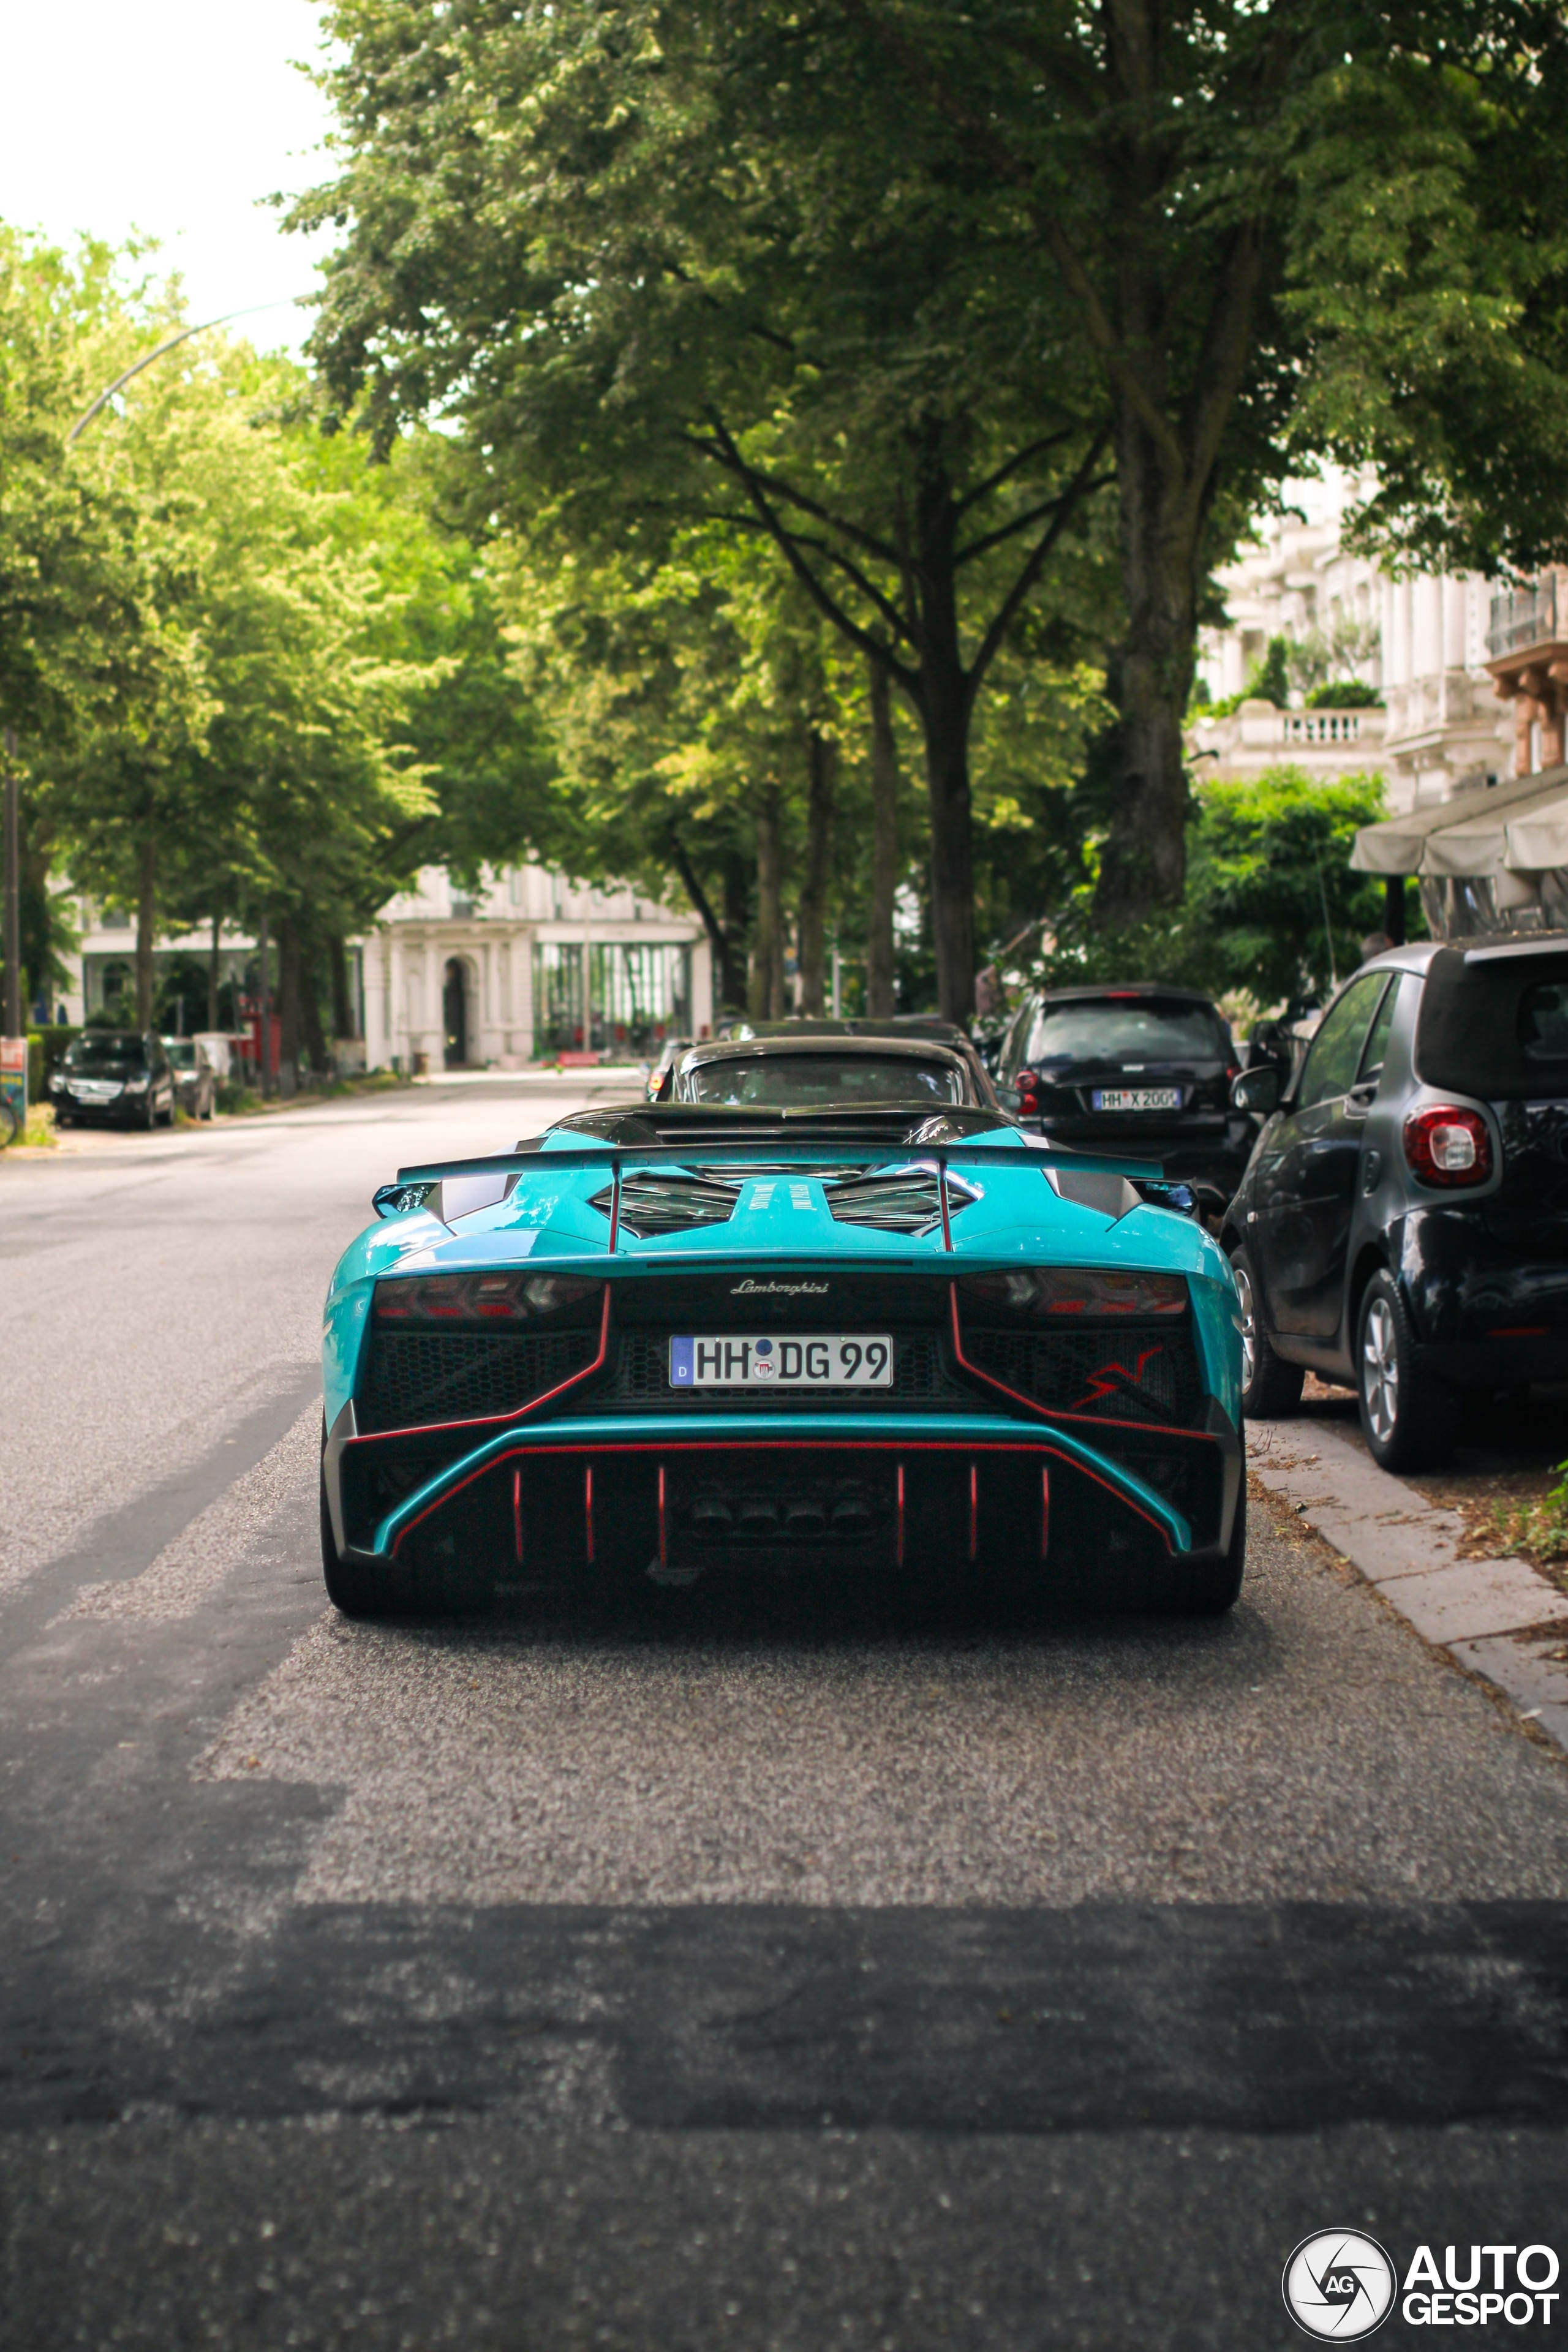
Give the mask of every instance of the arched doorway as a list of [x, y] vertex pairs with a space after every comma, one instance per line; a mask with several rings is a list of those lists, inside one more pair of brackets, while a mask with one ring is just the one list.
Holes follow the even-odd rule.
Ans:
[[468, 1058], [466, 977], [463, 964], [458, 958], [447, 960], [445, 968], [443, 999], [445, 1045], [445, 1066], [449, 1068], [465, 1067]]

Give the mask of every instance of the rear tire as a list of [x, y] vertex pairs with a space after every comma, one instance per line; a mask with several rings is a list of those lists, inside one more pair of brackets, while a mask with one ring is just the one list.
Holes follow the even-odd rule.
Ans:
[[1244, 1469], [1237, 1499], [1230, 1543], [1220, 1559], [1175, 1564], [1171, 1571], [1169, 1597], [1159, 1604], [1166, 1613], [1188, 1617], [1217, 1617], [1230, 1611], [1240, 1595], [1245, 1570], [1247, 1535], [1247, 1493]]
[[1232, 1256], [1231, 1265], [1241, 1304], [1243, 1352], [1242, 1406], [1244, 1420], [1286, 1417], [1299, 1410], [1305, 1376], [1304, 1368], [1278, 1357], [1263, 1327], [1260, 1307], [1260, 1288], [1246, 1248], [1239, 1248]]
[[1417, 1367], [1414, 1332], [1398, 1286], [1386, 1273], [1379, 1272], [1366, 1287], [1357, 1317], [1356, 1383], [1361, 1423], [1369, 1451], [1381, 1468], [1397, 1474], [1442, 1465], [1452, 1454], [1460, 1433], [1463, 1408], [1458, 1390]]
[[337, 1551], [327, 1496], [323, 1461], [320, 1487], [320, 1514], [321, 1551], [324, 1580], [329, 1599], [341, 1612], [351, 1617], [372, 1618], [385, 1612], [385, 1605], [378, 1594], [374, 1574], [360, 1563], [345, 1563]]

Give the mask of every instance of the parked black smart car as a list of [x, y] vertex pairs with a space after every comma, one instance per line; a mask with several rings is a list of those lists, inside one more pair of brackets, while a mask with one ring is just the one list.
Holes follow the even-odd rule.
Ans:
[[996, 1074], [998, 1085], [1017, 1088], [1021, 1121], [1057, 1142], [1090, 1151], [1133, 1152], [1162, 1162], [1166, 1178], [1190, 1185], [1205, 1213], [1218, 1215], [1239, 1182], [1256, 1132], [1256, 1122], [1232, 1106], [1228, 1090], [1241, 1066], [1228, 1024], [1212, 1000], [1199, 992], [1149, 983], [1037, 991], [1023, 999], [1004, 1039]]
[[174, 1076], [160, 1036], [86, 1028], [69, 1044], [60, 1066], [49, 1078], [47, 1091], [59, 1126], [100, 1121], [151, 1129], [160, 1121], [173, 1125], [176, 1096]]
[[1268, 1066], [1248, 1069], [1231, 1087], [1237, 1108], [1269, 1114], [1222, 1231], [1243, 1304], [1245, 1412], [1268, 1418], [1296, 1408], [1307, 1369], [1355, 1389], [1370, 1451], [1388, 1469], [1411, 1469], [1443, 1459], [1459, 1434], [1465, 1394], [1568, 1379], [1568, 933], [1398, 948], [1371, 961], [1332, 999], [1294, 1080]]

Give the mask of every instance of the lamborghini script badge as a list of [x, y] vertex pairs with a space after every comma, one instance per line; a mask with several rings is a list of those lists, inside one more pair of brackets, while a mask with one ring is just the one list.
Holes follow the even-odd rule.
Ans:
[[731, 1286], [731, 1296], [826, 1296], [830, 1286], [826, 1282], [781, 1282], [771, 1280], [763, 1284], [749, 1278]]

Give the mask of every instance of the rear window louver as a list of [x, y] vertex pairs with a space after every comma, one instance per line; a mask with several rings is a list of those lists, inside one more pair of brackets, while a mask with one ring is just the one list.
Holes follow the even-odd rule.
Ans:
[[[733, 1213], [742, 1187], [739, 1184], [703, 1175], [671, 1173], [667, 1175], [636, 1174], [624, 1181], [620, 1192], [619, 1227], [626, 1232], [640, 1238], [727, 1223]], [[606, 1186], [592, 1198], [590, 1205], [608, 1218], [612, 1213], [613, 1187]]]
[[[941, 1229], [942, 1219], [939, 1176], [927, 1168], [880, 1170], [829, 1183], [825, 1187], [829, 1212], [837, 1223], [922, 1237]], [[980, 1195], [979, 1190], [949, 1174], [947, 1180], [949, 1221]]]

